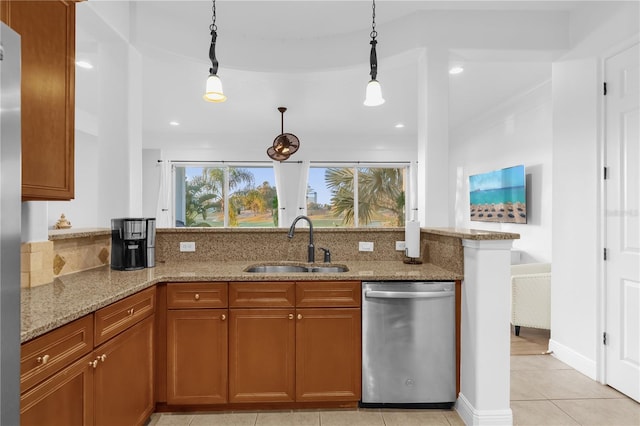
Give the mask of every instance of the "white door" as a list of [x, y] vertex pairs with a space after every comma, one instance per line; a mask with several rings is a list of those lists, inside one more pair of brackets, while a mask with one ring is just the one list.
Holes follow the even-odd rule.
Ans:
[[606, 198], [606, 238], [607, 258], [605, 262], [606, 278], [606, 383], [640, 402], [640, 83], [639, 44], [630, 48], [605, 60], [605, 80], [608, 86], [605, 101], [606, 154], [605, 163], [608, 168], [609, 177], [605, 184]]

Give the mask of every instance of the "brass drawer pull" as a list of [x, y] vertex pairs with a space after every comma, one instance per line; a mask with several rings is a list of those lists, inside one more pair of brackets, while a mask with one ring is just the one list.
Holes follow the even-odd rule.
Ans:
[[101, 354], [103, 355], [98, 356], [98, 359], [103, 362], [105, 362], [106, 358], [107, 360], [107, 355], [105, 354]]
[[200, 296], [197, 292], [194, 297], [196, 301], [200, 299]]
[[44, 354], [46, 355], [37, 358], [37, 363], [40, 364], [44, 365], [45, 364], [49, 361], [50, 357], [48, 354]]
[[294, 314], [289, 314], [288, 317], [290, 320], [294, 318]]
[[128, 310], [127, 311], [128, 316], [133, 316], [133, 315], [135, 311], [134, 312], [134, 308], [132, 308]]
[[93, 361], [88, 362], [90, 363], [88, 364], [94, 368], [94, 369], [97, 368], [98, 363], [98, 359], [97, 359]]
[[224, 314], [222, 314], [220, 318], [223, 322], [224, 321], [226, 320], [226, 315]]
[[302, 314], [298, 314], [297, 317], [298, 321], [299, 320], [303, 319], [303, 315]]

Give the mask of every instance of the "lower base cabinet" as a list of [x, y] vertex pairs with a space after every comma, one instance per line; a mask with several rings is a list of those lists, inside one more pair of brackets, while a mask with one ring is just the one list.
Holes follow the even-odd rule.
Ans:
[[93, 354], [89, 354], [27, 391], [21, 395], [21, 408], [20, 419], [21, 425], [92, 425], [94, 417], [94, 370], [92, 366]]
[[153, 378], [154, 368], [153, 328], [154, 317], [150, 316], [97, 348], [94, 352], [98, 363], [95, 369], [94, 386], [95, 425], [111, 426], [116, 425], [143, 425], [155, 408], [154, 393], [154, 382]]
[[295, 398], [295, 330], [294, 309], [230, 309], [229, 352], [229, 402], [293, 402]]
[[167, 403], [176, 405], [185, 404], [221, 404], [227, 402], [227, 340], [227, 319], [228, 313], [227, 309], [180, 309], [167, 311], [167, 345], [169, 349], [167, 355]]
[[296, 401], [301, 402], [336, 401], [359, 401], [361, 394], [361, 317], [359, 308], [327, 308], [323, 309], [296, 309]]

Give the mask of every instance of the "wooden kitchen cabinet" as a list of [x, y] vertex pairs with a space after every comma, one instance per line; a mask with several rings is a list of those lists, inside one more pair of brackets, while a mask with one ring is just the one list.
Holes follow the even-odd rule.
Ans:
[[345, 401], [359, 401], [361, 396], [361, 339], [360, 282], [346, 281], [335, 281], [331, 282], [296, 282], [296, 402]]
[[220, 404], [228, 402], [228, 332], [227, 283], [169, 283], [166, 288], [167, 296], [167, 352], [166, 356], [167, 372], [167, 404]]
[[94, 385], [95, 425], [143, 425], [154, 410], [154, 346], [154, 317], [151, 315], [105, 343], [94, 350]]
[[20, 417], [22, 425], [93, 425], [94, 408], [93, 403], [93, 369], [88, 363], [93, 360], [93, 315], [90, 314], [25, 343], [21, 347], [21, 380]]
[[229, 402], [235, 403], [246, 402], [295, 402], [295, 284], [291, 282], [246, 282], [229, 284]]
[[21, 395], [20, 424], [24, 426], [34, 425], [43, 426], [76, 425], [92, 425], [94, 417], [93, 381], [94, 375], [92, 363], [94, 357], [90, 354], [77, 361]]
[[361, 317], [359, 308], [306, 308], [296, 310], [296, 402], [336, 401], [360, 401], [361, 391]]
[[0, 9], [0, 18], [21, 35], [22, 68], [21, 81], [22, 182], [22, 200], [69, 200], [74, 198], [74, 119], [75, 97], [75, 0], [65, 0], [15, 1], [3, 0]]
[[154, 328], [155, 286], [102, 308], [97, 311], [25, 343], [21, 347], [21, 425], [143, 425], [155, 408], [154, 391]]

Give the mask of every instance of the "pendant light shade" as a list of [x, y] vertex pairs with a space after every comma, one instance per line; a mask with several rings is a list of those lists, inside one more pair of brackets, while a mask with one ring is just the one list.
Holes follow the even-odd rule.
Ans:
[[375, 0], [372, 0], [372, 30], [370, 34], [371, 39], [370, 43], [371, 47], [370, 54], [370, 73], [371, 79], [367, 85], [364, 104], [366, 106], [377, 106], [382, 104], [386, 101], [382, 96], [382, 91], [380, 83], [377, 80], [377, 57], [376, 48], [377, 42], [376, 38], [378, 34], [376, 30], [375, 13]]
[[208, 78], [206, 84], [206, 89], [204, 99], [209, 102], [224, 102], [227, 98], [224, 94], [221, 80], [217, 75], [211, 74]]
[[382, 104], [386, 101], [382, 96], [382, 92], [380, 83], [377, 80], [373, 79], [369, 81], [366, 87], [366, 94], [364, 104], [366, 106], [377, 106]]
[[218, 65], [218, 61], [215, 55], [215, 47], [217, 39], [216, 12], [216, 2], [213, 0], [212, 5], [212, 22], [209, 28], [211, 36], [211, 40], [209, 52], [209, 58], [211, 62], [211, 67], [209, 70], [209, 76], [206, 83], [206, 89], [203, 97], [205, 101], [217, 103], [224, 102], [227, 98], [224, 94], [221, 80], [217, 75]]

